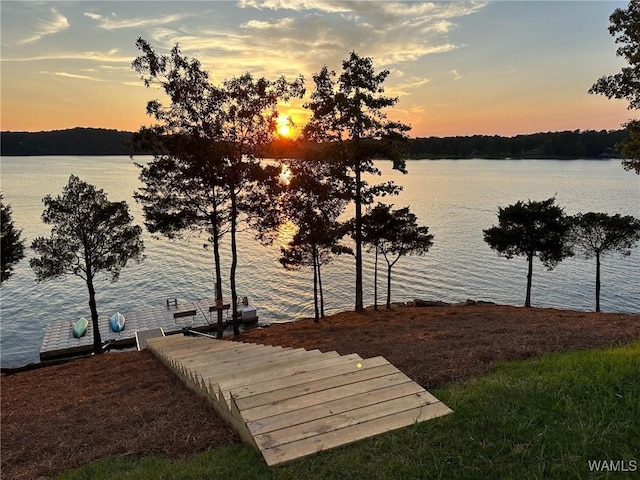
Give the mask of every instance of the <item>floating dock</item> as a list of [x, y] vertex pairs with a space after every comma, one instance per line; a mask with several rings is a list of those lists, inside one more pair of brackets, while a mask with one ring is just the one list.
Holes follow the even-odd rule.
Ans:
[[208, 399], [222, 418], [231, 424], [245, 442], [257, 448], [269, 466], [281, 464], [322, 451], [451, 413], [449, 408], [382, 357], [363, 359], [356, 354], [342, 356], [335, 352], [308, 351], [301, 348], [288, 348], [174, 335], [170, 337], [150, 338], [147, 343], [149, 350], [172, 370], [191, 388]]
[[[215, 300], [210, 298], [206, 298], [195, 302], [167, 301], [165, 306], [152, 307], [125, 312], [126, 323], [124, 330], [117, 332], [112, 331], [109, 324], [110, 314], [100, 316], [99, 321], [101, 339], [103, 344], [110, 342], [114, 348], [136, 347], [135, 332], [161, 328], [166, 335], [181, 333], [186, 328], [202, 332], [214, 331], [217, 327], [217, 308]], [[48, 325], [40, 350], [40, 360], [47, 360], [91, 353], [93, 349], [93, 326], [90, 320], [86, 334], [80, 338], [74, 338], [72, 331], [72, 323], [68, 320], [59, 320]], [[225, 325], [230, 322], [232, 318], [228, 303], [222, 306]]]

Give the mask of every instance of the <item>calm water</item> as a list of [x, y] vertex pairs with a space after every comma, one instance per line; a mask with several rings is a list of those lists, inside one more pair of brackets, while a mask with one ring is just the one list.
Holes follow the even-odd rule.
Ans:
[[[456, 302], [471, 299], [492, 301], [504, 304], [523, 305], [526, 285], [526, 267], [524, 258], [500, 259], [484, 242], [482, 230], [496, 223], [497, 207], [528, 199], [543, 200], [555, 195], [567, 214], [594, 211], [640, 216], [640, 177], [622, 169], [619, 161], [491, 160], [409, 161], [407, 176], [392, 171], [386, 161], [378, 164], [384, 170], [382, 180], [393, 179], [404, 186], [403, 194], [386, 201], [398, 207], [409, 205], [436, 238], [427, 256], [402, 258], [393, 269], [392, 301], [404, 301], [419, 298]], [[1, 160], [2, 186], [6, 202], [12, 205], [14, 223], [22, 229], [28, 245], [36, 236], [49, 235], [49, 229], [39, 220], [43, 207], [41, 198], [49, 193], [58, 195], [72, 173], [106, 191], [110, 200], [128, 200], [137, 224], [142, 224], [141, 210], [131, 197], [139, 186], [138, 171], [130, 157], [52, 157], [6, 157]], [[178, 241], [155, 239], [145, 233], [146, 261], [124, 268], [117, 284], [98, 277], [98, 308], [101, 313], [163, 304], [167, 297], [194, 300], [213, 294], [213, 252], [202, 248], [204, 239], [196, 236]], [[16, 268], [14, 276], [0, 288], [0, 353], [3, 368], [36, 362], [45, 327], [51, 321], [89, 315], [85, 283], [74, 277], [37, 284], [25, 258]], [[313, 315], [311, 270], [288, 272], [278, 263], [279, 245], [287, 241], [292, 232], [283, 229], [280, 239], [271, 247], [260, 246], [247, 232], [239, 241], [238, 291], [256, 305], [261, 321], [280, 322]], [[535, 265], [532, 298], [533, 306], [588, 310], [594, 309], [595, 262], [574, 257], [561, 263], [554, 271], [548, 273], [538, 261]], [[640, 248], [627, 257], [610, 254], [603, 259], [602, 311], [640, 313]], [[329, 313], [353, 307], [353, 258], [342, 257], [324, 268], [325, 303]], [[365, 257], [365, 304], [373, 304], [373, 255]], [[379, 276], [380, 303], [384, 301], [386, 276]], [[228, 270], [229, 262], [226, 254], [223, 267]]]

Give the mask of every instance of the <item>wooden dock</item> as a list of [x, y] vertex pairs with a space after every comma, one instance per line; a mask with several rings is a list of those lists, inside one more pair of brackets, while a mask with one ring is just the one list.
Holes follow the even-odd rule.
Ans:
[[148, 349], [179, 376], [188, 386], [207, 398], [222, 417], [231, 424], [246, 442], [258, 449], [269, 466], [280, 464], [318, 452], [451, 413], [449, 408], [413, 381], [382, 357], [363, 359], [356, 354], [342, 356], [334, 352], [325, 352], [180, 336], [148, 339]]
[[[135, 332], [161, 328], [166, 335], [182, 333], [184, 327], [202, 332], [212, 331], [216, 330], [217, 316], [215, 311], [210, 310], [216, 306], [215, 299], [205, 298], [195, 302], [173, 301], [161, 306], [144, 308], [130, 311], [122, 311], [126, 319], [125, 329], [120, 332], [113, 332], [109, 325], [109, 317], [112, 312], [107, 315], [102, 315], [99, 320], [101, 338], [103, 343], [112, 342], [114, 347], [118, 348], [135, 347], [136, 343]], [[72, 333], [71, 320], [57, 320], [48, 325], [40, 348], [40, 360], [46, 360], [75, 355], [87, 354], [93, 352], [93, 327], [89, 318], [89, 326], [85, 335], [80, 338], [75, 338]], [[223, 313], [226, 322], [230, 321], [232, 317], [228, 310]]]

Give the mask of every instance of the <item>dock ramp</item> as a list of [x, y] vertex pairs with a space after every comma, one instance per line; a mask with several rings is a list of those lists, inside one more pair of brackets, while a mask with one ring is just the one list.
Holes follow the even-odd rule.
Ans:
[[147, 341], [151, 338], [164, 337], [165, 333], [162, 327], [150, 329], [142, 330], [137, 330], [134, 332], [135, 336], [137, 350], [139, 351], [143, 350], [147, 348]]

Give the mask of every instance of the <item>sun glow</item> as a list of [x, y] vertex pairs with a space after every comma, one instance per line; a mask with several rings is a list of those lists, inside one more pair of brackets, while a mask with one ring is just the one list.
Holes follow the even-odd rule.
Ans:
[[281, 115], [276, 119], [278, 134], [282, 137], [290, 137], [293, 133], [293, 124], [291, 118], [292, 117]]

